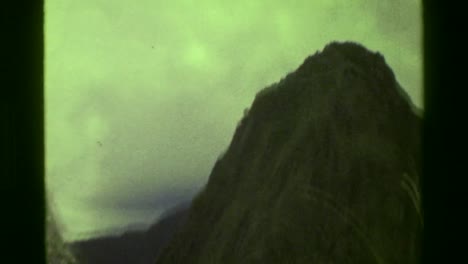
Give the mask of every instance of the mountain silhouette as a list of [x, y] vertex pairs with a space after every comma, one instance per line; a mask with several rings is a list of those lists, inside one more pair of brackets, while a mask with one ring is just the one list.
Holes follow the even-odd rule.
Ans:
[[70, 244], [73, 251], [80, 264], [143, 264], [154, 263], [159, 253], [160, 249], [164, 247], [173, 234], [184, 222], [188, 212], [189, 202], [184, 202], [161, 216], [158, 221], [145, 230], [128, 230], [121, 235], [107, 236], [99, 237], [81, 241], [76, 241]]
[[298, 69], [276, 83], [260, 91], [237, 127], [228, 150], [215, 164], [205, 187], [194, 199], [185, 224], [171, 240], [157, 260], [157, 264], [284, 263], [415, 263], [419, 261], [423, 215], [420, 196], [421, 137], [422, 117], [398, 83], [392, 71], [381, 54], [370, 51], [360, 44], [349, 42], [332, 42], [321, 51], [307, 58]]

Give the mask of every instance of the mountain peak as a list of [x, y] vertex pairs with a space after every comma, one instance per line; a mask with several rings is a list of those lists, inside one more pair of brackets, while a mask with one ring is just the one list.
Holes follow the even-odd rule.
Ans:
[[256, 98], [272, 93], [290, 97], [298, 94], [313, 101], [317, 101], [327, 93], [328, 100], [340, 100], [336, 103], [343, 103], [343, 108], [354, 99], [354, 104], [358, 104], [376, 111], [394, 110], [403, 111], [410, 110], [416, 113], [417, 109], [410, 98], [397, 81], [391, 68], [387, 65], [383, 56], [378, 52], [372, 52], [360, 44], [352, 42], [331, 42], [321, 51], [307, 57], [297, 70], [289, 74], [278, 82], [264, 89], [257, 94]]
[[252, 105], [237, 127], [227, 152], [215, 163], [206, 187], [193, 201], [186, 224], [161, 255], [158, 264], [179, 263], [413, 263], [418, 261], [419, 235], [422, 229], [422, 217], [420, 207], [420, 142], [421, 120], [412, 110], [410, 100], [403, 95], [392, 71], [380, 54], [369, 51], [361, 45], [349, 42], [341, 43], [333, 42], [314, 55], [308, 57], [296, 71], [258, 93]]

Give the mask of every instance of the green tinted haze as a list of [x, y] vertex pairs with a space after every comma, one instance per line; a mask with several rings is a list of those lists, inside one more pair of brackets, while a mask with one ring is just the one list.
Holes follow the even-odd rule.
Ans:
[[47, 186], [54, 198], [56, 208], [63, 223], [66, 239], [74, 239], [86, 233], [153, 219], [174, 203], [191, 196], [198, 187], [205, 183], [216, 158], [227, 146], [244, 109], [250, 105], [256, 92], [296, 69], [306, 57], [321, 49], [332, 40], [347, 40], [358, 41], [370, 49], [383, 54], [400, 82], [418, 106], [422, 106], [421, 2], [414, 0], [394, 0], [254, 1], [250, 0], [228, 1], [198, 1], [46, 0], [46, 84]]

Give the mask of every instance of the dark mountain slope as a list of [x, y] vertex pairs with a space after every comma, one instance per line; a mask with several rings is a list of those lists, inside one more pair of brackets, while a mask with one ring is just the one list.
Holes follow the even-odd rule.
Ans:
[[193, 202], [186, 224], [160, 256], [157, 264], [182, 263], [391, 263], [415, 263], [418, 259], [422, 226], [419, 189], [420, 173], [420, 139], [421, 121], [381, 55], [369, 51], [360, 45], [352, 43], [331, 43], [321, 52], [307, 58], [299, 68], [278, 83], [266, 88], [257, 95], [248, 114], [241, 120], [226, 154], [215, 164], [206, 187]]
[[163, 215], [159, 221], [148, 228], [148, 230], [138, 231], [129, 231], [117, 236], [113, 236], [101, 237], [83, 241], [73, 242], [71, 246], [76, 254], [80, 264], [144, 264], [153, 263], [157, 257], [161, 248], [163, 248], [176, 230], [183, 224], [187, 216], [189, 203], [184, 203], [168, 213]]

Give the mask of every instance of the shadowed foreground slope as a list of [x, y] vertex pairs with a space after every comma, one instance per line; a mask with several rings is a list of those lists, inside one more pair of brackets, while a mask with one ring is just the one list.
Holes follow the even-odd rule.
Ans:
[[266, 88], [257, 95], [248, 114], [241, 120], [226, 154], [215, 164], [206, 187], [194, 200], [185, 226], [172, 240], [158, 260], [157, 264], [188, 263], [214, 264], [243, 263], [417, 263], [419, 258], [420, 238], [423, 223], [420, 205], [420, 141], [421, 119], [414, 111], [412, 104], [395, 79], [394, 74], [380, 54], [371, 52], [358, 44], [348, 43], [331, 43], [321, 52], [307, 58], [301, 66], [278, 83]]

